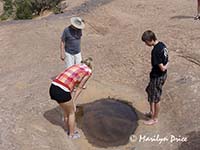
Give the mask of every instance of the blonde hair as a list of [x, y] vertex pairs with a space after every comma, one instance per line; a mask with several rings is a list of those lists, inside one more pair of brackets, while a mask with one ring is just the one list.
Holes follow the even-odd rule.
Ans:
[[90, 57], [89, 57], [85, 59], [80, 62], [86, 65], [91, 69], [92, 69], [92, 63], [93, 59]]

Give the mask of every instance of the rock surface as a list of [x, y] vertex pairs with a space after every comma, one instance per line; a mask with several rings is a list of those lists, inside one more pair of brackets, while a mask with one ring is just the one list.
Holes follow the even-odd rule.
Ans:
[[[174, 0], [172, 1], [160, 0], [149, 1], [145, 0], [91, 0], [87, 1], [73, 0], [66, 9], [64, 13], [59, 15], [51, 15], [42, 19], [19, 21], [0, 22], [0, 84], [0, 150], [98, 150], [103, 149], [90, 144], [80, 128], [81, 136], [79, 140], [72, 141], [68, 139], [63, 129], [62, 113], [55, 102], [50, 100], [48, 92], [52, 77], [58, 74], [64, 69], [64, 65], [59, 56], [59, 43], [61, 34], [64, 28], [69, 25], [69, 17], [76, 15], [81, 16], [86, 22], [86, 27], [83, 33], [82, 46], [82, 53], [83, 57], [92, 56], [94, 60], [94, 71], [93, 76], [87, 84], [87, 88], [79, 97], [79, 104], [89, 103], [109, 96], [113, 98], [125, 100], [132, 103], [139, 117], [139, 125], [135, 133], [138, 138], [144, 135], [151, 137], [157, 136], [169, 138], [173, 135], [176, 136], [187, 136], [194, 132], [199, 134], [200, 128], [199, 124], [200, 120], [200, 105], [199, 101], [200, 97], [200, 50], [199, 21], [195, 21], [193, 17], [196, 13], [196, 4], [194, 1], [182, 0]], [[146, 94], [144, 90], [148, 82], [148, 74], [150, 70], [150, 54], [151, 48], [147, 47], [141, 40], [141, 34], [148, 29], [152, 29], [157, 35], [158, 39], [166, 43], [170, 53], [170, 63], [166, 85], [164, 86], [159, 123], [154, 126], [146, 126], [142, 124], [144, 119], [143, 112], [148, 111], [148, 104], [146, 100]], [[180, 142], [173, 142], [167, 141], [160, 144], [157, 142], [143, 142], [138, 140], [118, 147], [109, 147], [108, 150], [176, 150], [180, 147], [187, 147], [191, 142], [199, 139], [193, 139], [185, 145]], [[49, 119], [44, 115], [51, 111]]]

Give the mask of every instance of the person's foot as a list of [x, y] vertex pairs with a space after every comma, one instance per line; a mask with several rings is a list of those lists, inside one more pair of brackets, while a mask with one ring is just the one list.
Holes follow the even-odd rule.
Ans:
[[147, 121], [144, 121], [144, 124], [147, 125], [153, 125], [157, 123], [159, 121], [156, 119], [151, 119]]
[[76, 132], [72, 135], [67, 136], [70, 137], [68, 138], [74, 140], [80, 138], [80, 134], [77, 132]]
[[152, 116], [152, 112], [145, 112], [144, 114], [146, 117], [151, 118]]
[[194, 18], [194, 20], [200, 20], [200, 15], [196, 15]]
[[[69, 130], [66, 129], [65, 131], [67, 134], [68, 136], [69, 134]], [[78, 134], [80, 133], [76, 130], [75, 129], [74, 134]]]

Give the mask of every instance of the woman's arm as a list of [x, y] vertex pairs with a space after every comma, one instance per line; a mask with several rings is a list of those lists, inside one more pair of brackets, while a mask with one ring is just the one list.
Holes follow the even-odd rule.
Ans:
[[82, 91], [83, 89], [83, 87], [87, 81], [90, 77], [91, 76], [84, 76], [86, 77], [82, 77], [84, 78], [82, 79], [74, 93], [73, 92], [72, 96], [73, 94], [72, 99], [74, 105], [74, 109], [76, 113], [76, 103], [75, 103], [78, 97]]
[[82, 91], [85, 84], [90, 77], [91, 76], [87, 76], [83, 77], [83, 78], [80, 82], [75, 92], [74, 93], [73, 97], [73, 101], [76, 101], [78, 97]]

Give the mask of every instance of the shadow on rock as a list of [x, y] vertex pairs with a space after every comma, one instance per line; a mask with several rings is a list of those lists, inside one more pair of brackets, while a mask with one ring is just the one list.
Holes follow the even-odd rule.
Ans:
[[[76, 116], [77, 120], [78, 127], [82, 129], [89, 143], [93, 144], [94, 146], [101, 147], [107, 147], [123, 145], [127, 144], [129, 142], [129, 138], [135, 131], [138, 125], [137, 120], [138, 122], [138, 117], [135, 108], [132, 107], [131, 104], [125, 101], [109, 98], [105, 98], [107, 99], [102, 99], [95, 101], [91, 103], [80, 105], [78, 107]], [[138, 113], [141, 115], [142, 117], [142, 113]]]
[[48, 121], [55, 125], [62, 127], [64, 130], [65, 128], [65, 127], [63, 119], [63, 115], [62, 111], [60, 107], [55, 107], [57, 108], [54, 108], [45, 112], [43, 115]]
[[178, 150], [200, 150], [200, 131], [195, 131], [191, 132], [185, 135], [188, 137], [187, 142], [183, 142], [180, 146]]
[[[130, 135], [134, 134], [135, 131], [138, 125], [138, 120], [142, 119], [146, 119], [143, 113], [142, 113], [133, 107], [132, 108], [132, 104], [126, 101], [110, 98], [103, 99], [93, 101], [95, 102], [79, 105], [77, 106], [76, 119], [77, 124], [78, 128], [82, 129], [89, 143], [90, 143], [97, 147], [107, 147], [124, 145], [128, 143]], [[65, 130], [66, 128], [64, 124], [63, 117], [63, 113], [61, 108], [58, 106], [54, 108], [45, 112], [43, 116], [50, 122], [55, 125], [59, 126]]]

